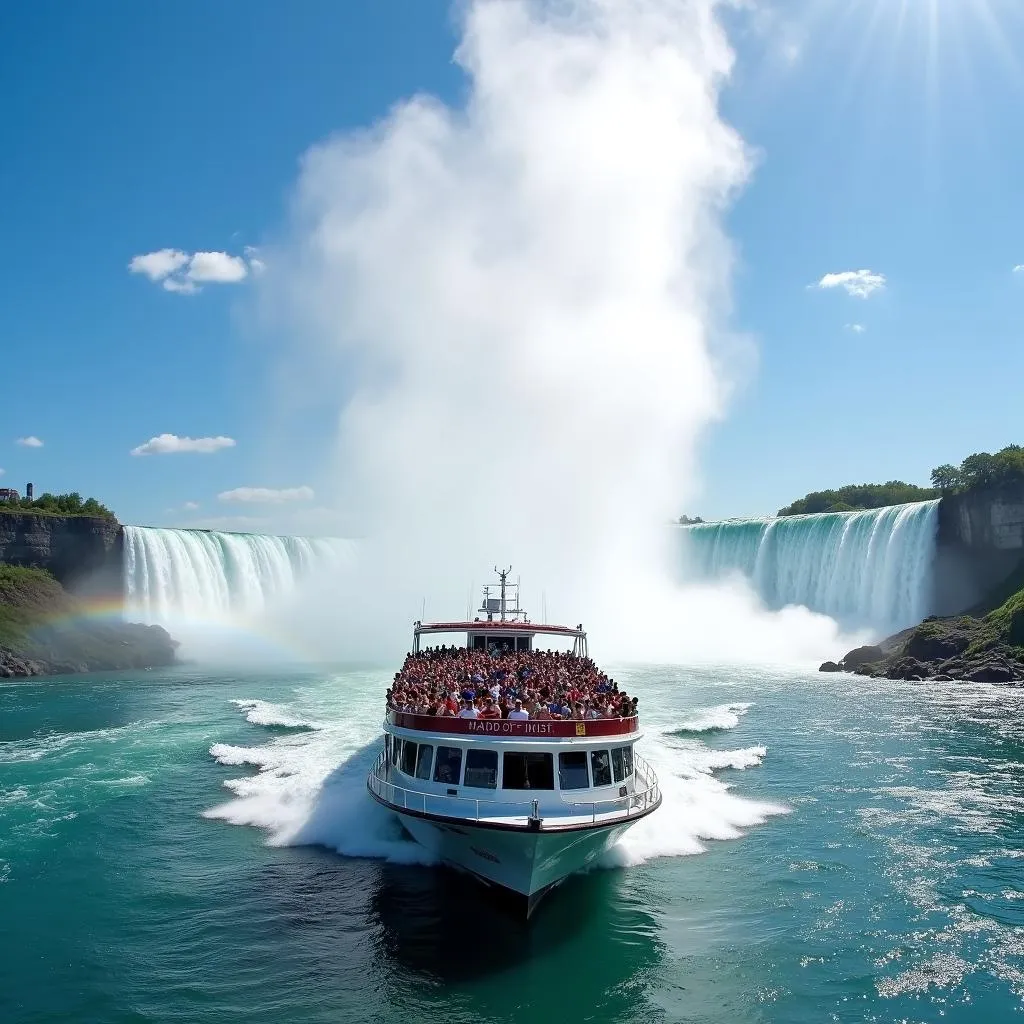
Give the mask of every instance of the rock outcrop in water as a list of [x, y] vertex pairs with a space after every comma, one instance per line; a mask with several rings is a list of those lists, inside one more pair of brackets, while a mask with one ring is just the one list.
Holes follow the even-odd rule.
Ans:
[[[958, 680], [999, 683], [1024, 683], [1024, 588], [1012, 591], [1007, 598], [989, 611], [979, 607], [974, 614], [944, 618], [930, 617], [918, 626], [890, 636], [878, 646], [858, 648], [848, 653], [840, 663], [825, 662], [820, 671], [848, 671], [865, 676], [905, 680]], [[1024, 564], [998, 595], [993, 595], [992, 604], [1015, 586], [1024, 583]]]
[[150, 668], [174, 663], [177, 644], [162, 627], [114, 621], [91, 621], [81, 617], [89, 608], [80, 599], [68, 594], [52, 576], [42, 570], [11, 566], [0, 566], [0, 678]]

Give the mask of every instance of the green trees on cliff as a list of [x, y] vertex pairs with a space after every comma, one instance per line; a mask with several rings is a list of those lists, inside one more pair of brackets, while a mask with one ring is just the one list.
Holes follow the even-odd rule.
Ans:
[[931, 499], [939, 496], [938, 489], [926, 488], [896, 480], [880, 484], [847, 485], [839, 488], [809, 493], [805, 497], [778, 511], [778, 517], [812, 513], [860, 510]]
[[778, 517], [812, 513], [860, 510], [933, 499], [945, 495], [998, 488], [1015, 484], [1024, 484], [1024, 446], [1011, 444], [994, 454], [983, 452], [970, 455], [957, 466], [945, 463], [931, 471], [931, 489], [895, 480], [880, 484], [849, 485], [835, 489], [813, 492], [778, 511]]
[[1017, 445], [1009, 445], [993, 455], [985, 452], [972, 454], [963, 460], [959, 467], [947, 463], [935, 468], [931, 474], [932, 485], [944, 494], [961, 493], [968, 491], [996, 488], [1012, 484], [1024, 482], [1024, 447]]
[[117, 520], [112, 511], [92, 497], [84, 499], [78, 492], [55, 494], [47, 492], [34, 499], [23, 498], [7, 498], [0, 502], [0, 511], [37, 512], [53, 515], [76, 516], [90, 516]]

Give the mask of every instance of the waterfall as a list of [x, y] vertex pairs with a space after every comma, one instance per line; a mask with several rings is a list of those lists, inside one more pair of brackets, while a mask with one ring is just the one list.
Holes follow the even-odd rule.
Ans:
[[769, 608], [800, 604], [835, 618], [845, 627], [894, 631], [920, 622], [932, 608], [932, 576], [938, 516], [938, 500], [860, 511], [719, 522], [682, 527], [684, 564], [688, 578], [717, 579], [739, 574], [747, 578]]
[[220, 533], [211, 531], [166, 529], [125, 526], [124, 531], [124, 606], [127, 619], [162, 624], [178, 618], [211, 623], [254, 614], [291, 595], [304, 577], [344, 565], [352, 548], [350, 542], [341, 540]]

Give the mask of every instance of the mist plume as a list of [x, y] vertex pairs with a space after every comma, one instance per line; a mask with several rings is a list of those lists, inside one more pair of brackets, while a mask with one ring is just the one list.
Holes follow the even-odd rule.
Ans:
[[715, 348], [727, 325], [732, 250], [721, 219], [751, 170], [745, 143], [720, 115], [718, 101], [734, 59], [711, 0], [576, 0], [570, 3], [474, 0], [463, 7], [456, 61], [466, 75], [465, 103], [456, 109], [426, 94], [406, 99], [368, 130], [337, 135], [304, 156], [285, 239], [267, 255], [264, 297], [302, 349], [287, 354], [306, 368], [311, 391], [329, 382], [338, 403], [337, 456], [317, 488], [338, 511], [337, 530], [364, 539], [360, 576], [325, 603], [352, 645], [366, 646], [387, 621], [404, 632], [426, 597], [427, 615], [462, 617], [469, 589], [497, 561], [513, 565], [536, 618], [543, 588], [551, 617], [604, 625], [606, 650], [630, 652], [635, 626], [672, 572], [668, 523], [692, 497], [698, 436], [723, 412], [730, 377]]

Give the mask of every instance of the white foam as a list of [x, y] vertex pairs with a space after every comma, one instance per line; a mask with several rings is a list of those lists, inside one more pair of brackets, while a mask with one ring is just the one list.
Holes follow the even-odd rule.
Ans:
[[752, 705], [749, 701], [716, 706], [711, 708], [699, 710], [692, 717], [685, 720], [671, 731], [696, 733], [711, 731], [723, 731], [735, 728], [738, 724], [740, 717], [746, 713]]
[[[396, 816], [375, 803], [366, 791], [365, 778], [381, 747], [375, 690], [346, 689], [344, 704], [317, 706], [316, 717], [324, 723], [318, 730], [269, 736], [266, 744], [249, 746], [214, 743], [209, 754], [221, 765], [257, 769], [224, 782], [230, 798], [207, 812], [205, 816], [265, 830], [271, 845], [322, 845], [345, 856], [377, 858], [402, 863], [431, 863], [431, 856], [404, 833]], [[658, 774], [664, 801], [661, 810], [635, 824], [603, 861], [605, 867], [635, 865], [652, 859], [703, 853], [709, 841], [734, 840], [772, 816], [787, 813], [785, 806], [740, 797], [715, 772], [754, 769], [768, 756], [766, 746], [754, 745], [728, 750], [713, 749], [696, 737], [690, 739], [651, 731], [638, 751], [653, 764]], [[751, 704], [735, 702], [711, 708], [691, 720], [721, 721], [744, 714]], [[256, 710], [256, 701], [237, 702], [248, 711]], [[280, 708], [264, 702], [260, 707]]]
[[266, 830], [270, 845], [322, 845], [346, 856], [376, 858], [401, 863], [431, 863], [428, 853], [404, 834], [396, 817], [374, 802], [365, 789], [365, 777], [380, 747], [378, 739], [356, 746], [346, 724], [317, 732], [285, 736], [259, 747], [244, 747], [218, 743], [210, 747], [211, 757], [226, 766], [247, 765], [259, 769], [256, 775], [227, 780], [224, 784], [234, 798], [205, 812], [206, 817]]
[[754, 746], [730, 751], [714, 750], [697, 741], [682, 747], [658, 738], [645, 743], [642, 753], [655, 766], [663, 798], [662, 808], [634, 825], [603, 859], [604, 866], [631, 866], [656, 858], [695, 855], [706, 851], [708, 841], [734, 840], [743, 836], [746, 830], [765, 823], [770, 817], [789, 813], [789, 808], [779, 804], [748, 799], [733, 793], [728, 783], [715, 777], [714, 772], [729, 768], [740, 770], [760, 765], [767, 753], [765, 746]]
[[235, 699], [230, 702], [246, 712], [246, 720], [252, 724], [267, 727], [274, 727], [294, 729], [313, 729], [318, 728], [316, 723], [297, 716], [287, 709], [279, 705], [256, 699]]

